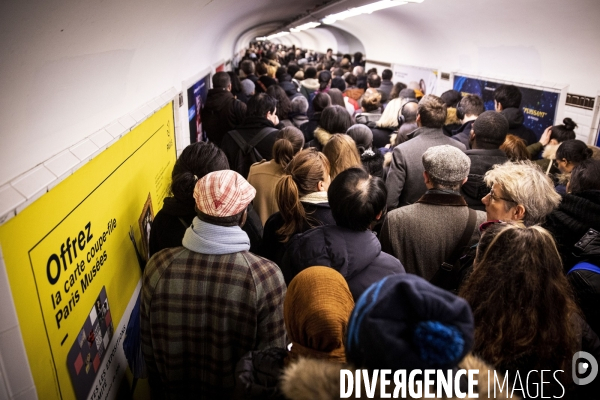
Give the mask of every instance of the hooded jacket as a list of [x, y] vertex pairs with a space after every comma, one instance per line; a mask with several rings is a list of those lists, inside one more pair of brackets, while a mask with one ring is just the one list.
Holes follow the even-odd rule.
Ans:
[[[340, 369], [348, 369], [353, 371], [357, 368], [351, 365], [338, 364], [322, 360], [300, 359], [298, 362], [291, 364], [285, 368], [281, 381], [281, 389], [286, 398], [292, 400], [307, 400], [311, 399], [332, 400], [340, 398]], [[478, 383], [473, 391], [481, 398], [516, 399], [521, 390], [516, 390], [517, 395], [510, 397], [511, 387], [506, 387], [501, 391], [495, 393], [491, 391], [494, 386], [488, 381], [488, 377], [494, 377], [494, 369], [483, 361], [472, 355], [468, 355], [458, 365], [458, 369], [479, 370], [477, 377]], [[377, 385], [371, 398], [378, 399], [382, 398], [380, 385], [381, 379], [377, 379]], [[390, 398], [395, 386], [392, 378], [390, 384], [385, 389]], [[361, 382], [361, 398], [366, 398], [366, 390], [363, 379]], [[498, 379], [502, 382], [502, 373], [497, 373]], [[354, 390], [351, 399], [357, 394]]]
[[208, 139], [220, 147], [225, 134], [243, 121], [246, 113], [246, 105], [242, 102], [236, 99], [230, 91], [219, 88], [209, 90], [205, 104], [201, 111], [202, 126], [207, 135]]
[[317, 127], [314, 131], [314, 139], [309, 143], [309, 147], [313, 147], [317, 148], [321, 152], [324, 146], [325, 146], [332, 136], [332, 134], [320, 127]]
[[457, 112], [456, 108], [452, 107], [447, 107], [447, 114], [446, 119], [444, 123], [443, 130], [445, 135], [449, 137], [453, 136], [453, 131], [457, 130], [457, 129], [461, 128], [462, 122], [457, 116]]
[[302, 234], [296, 235], [291, 241], [280, 265], [287, 283], [291, 282], [294, 276], [304, 269], [313, 266], [327, 266], [335, 269], [345, 278], [355, 301], [357, 301], [361, 294], [372, 284], [389, 275], [406, 272], [398, 259], [382, 251], [381, 246], [375, 234], [370, 231], [356, 231], [334, 225], [316, 227]]
[[515, 135], [525, 140], [527, 146], [535, 143], [539, 140], [536, 135], [532, 130], [528, 128], [523, 125], [524, 119], [524, 114], [520, 108], [507, 108], [503, 110], [502, 109], [501, 114], [505, 116], [505, 117], [509, 123], [509, 129], [508, 133]]
[[294, 127], [301, 129], [301, 125], [302, 126], [310, 121], [307, 115], [302, 113], [295, 113], [289, 112], [288, 117], [292, 123]]
[[279, 83], [279, 86], [283, 89], [290, 100], [290, 101], [294, 98], [302, 95], [298, 90], [297, 86], [292, 82], [290, 81], [284, 81]]
[[452, 131], [452, 135], [451, 138], [460, 142], [465, 146], [467, 150], [471, 150], [470, 139], [470, 133], [472, 129], [472, 125], [475, 120], [471, 120], [464, 123], [457, 129]]
[[306, 97], [309, 102], [309, 106], [311, 102], [311, 100], [310, 95], [314, 92], [319, 89], [320, 86], [318, 80], [314, 78], [308, 78], [301, 81], [300, 93]]

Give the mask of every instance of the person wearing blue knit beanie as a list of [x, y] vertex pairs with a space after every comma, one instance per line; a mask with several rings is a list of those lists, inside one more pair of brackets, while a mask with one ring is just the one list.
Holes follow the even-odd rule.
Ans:
[[[505, 399], [518, 397], [521, 393], [518, 387], [515, 395], [513, 383], [503, 381], [503, 371], [496, 371], [488, 364], [470, 353], [474, 340], [474, 319], [469, 305], [464, 299], [437, 287], [420, 277], [410, 274], [398, 274], [389, 276], [371, 285], [357, 300], [349, 321], [345, 345], [347, 364], [342, 365], [322, 360], [303, 358], [287, 366], [281, 378], [280, 385], [284, 396], [291, 400], [355, 398], [421, 398], [425, 397], [451, 399], [469, 397]], [[440, 385], [435, 376], [449, 377], [449, 386]], [[438, 394], [445, 386], [452, 394]], [[496, 385], [502, 383], [502, 388]]]
[[470, 306], [465, 300], [433, 285], [418, 276], [410, 274], [402, 274], [387, 277], [376, 283], [364, 292], [357, 302], [349, 323], [347, 342], [347, 359], [359, 368], [374, 369], [408, 370], [419, 369], [446, 369], [454, 367], [469, 353], [473, 344], [474, 324]]

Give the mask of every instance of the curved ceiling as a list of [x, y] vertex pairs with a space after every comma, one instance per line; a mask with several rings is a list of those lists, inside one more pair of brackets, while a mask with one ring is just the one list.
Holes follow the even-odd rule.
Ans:
[[[3, 123], [0, 139], [0, 186], [173, 87], [179, 90], [183, 82], [221, 60], [229, 58], [253, 38], [311, 21], [317, 21], [329, 14], [372, 2], [368, 0], [280, 0], [276, 2], [265, 0], [175, 0], [164, 2], [156, 0], [104, 1], [78, 0], [0, 2], [0, 119]], [[330, 47], [342, 52], [361, 50], [370, 59], [455, 70], [460, 69], [487, 75], [501, 74], [514, 80], [529, 79], [570, 84], [571, 93], [596, 96], [600, 87], [600, 76], [597, 72], [600, 57], [595, 44], [600, 35], [600, 2], [596, 0], [572, 0], [568, 2], [553, 0], [426, 0], [419, 4], [409, 4], [348, 19], [280, 39], [322, 51]]]

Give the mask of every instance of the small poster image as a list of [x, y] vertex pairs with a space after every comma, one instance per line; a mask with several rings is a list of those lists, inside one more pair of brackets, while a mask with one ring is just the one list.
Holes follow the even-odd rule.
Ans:
[[[560, 93], [538, 89], [529, 88], [516, 85], [522, 93], [521, 108], [524, 115], [524, 120], [523, 125], [534, 131], [538, 138], [542, 135], [545, 129], [549, 126], [554, 125]], [[494, 110], [494, 91], [503, 83], [456, 75], [454, 77], [454, 90], [461, 92], [463, 95], [468, 94], [475, 94], [481, 96], [484, 102], [486, 110]]]
[[103, 287], [81, 329], [67, 356], [67, 363], [69, 372], [76, 396], [78, 400], [86, 399], [92, 387], [104, 356], [114, 333], [114, 329], [105, 287]]
[[141, 214], [139, 220], [139, 225], [142, 238], [143, 249], [146, 260], [150, 260], [150, 253], [149, 246], [151, 227], [153, 222], [154, 216], [151, 198], [151, 194], [149, 193]]
[[190, 142], [193, 143], [200, 141], [207, 141], [206, 135], [204, 133], [202, 128], [201, 111], [206, 101], [209, 87], [210, 73], [187, 89], [188, 109], [188, 115], [190, 138]]

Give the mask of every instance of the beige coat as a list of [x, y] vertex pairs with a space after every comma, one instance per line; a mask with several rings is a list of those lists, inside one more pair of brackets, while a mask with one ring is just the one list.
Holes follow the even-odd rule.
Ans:
[[[286, 367], [280, 381], [280, 386], [285, 397], [291, 400], [311, 400], [315, 399], [324, 400], [340, 399], [340, 369], [355, 369], [350, 365], [315, 359], [301, 359]], [[488, 393], [488, 370], [490, 374], [490, 378], [493, 379], [494, 369], [479, 358], [469, 354], [457, 366], [462, 369], [476, 369], [480, 371], [477, 377], [478, 382], [476, 389], [479, 399], [487, 399], [491, 398], [500, 399], [519, 399], [520, 390], [515, 390], [513, 397], [508, 397], [512, 390], [510, 383], [501, 391], [494, 393], [492, 390], [494, 382], [492, 380]], [[361, 380], [361, 398], [367, 398], [364, 384]], [[380, 399], [381, 390], [377, 384], [374, 398]], [[390, 386], [386, 387], [386, 391], [389, 395], [393, 390], [394, 386], [393, 380]], [[502, 382], [502, 374], [498, 373], [500, 382]], [[438, 399], [448, 399], [446, 396]]]
[[275, 188], [277, 183], [284, 174], [283, 168], [273, 160], [269, 161], [263, 160], [260, 162], [251, 165], [247, 181], [256, 189], [256, 195], [253, 201], [253, 205], [261, 220], [263, 225], [271, 215], [279, 211], [275, 194]]

